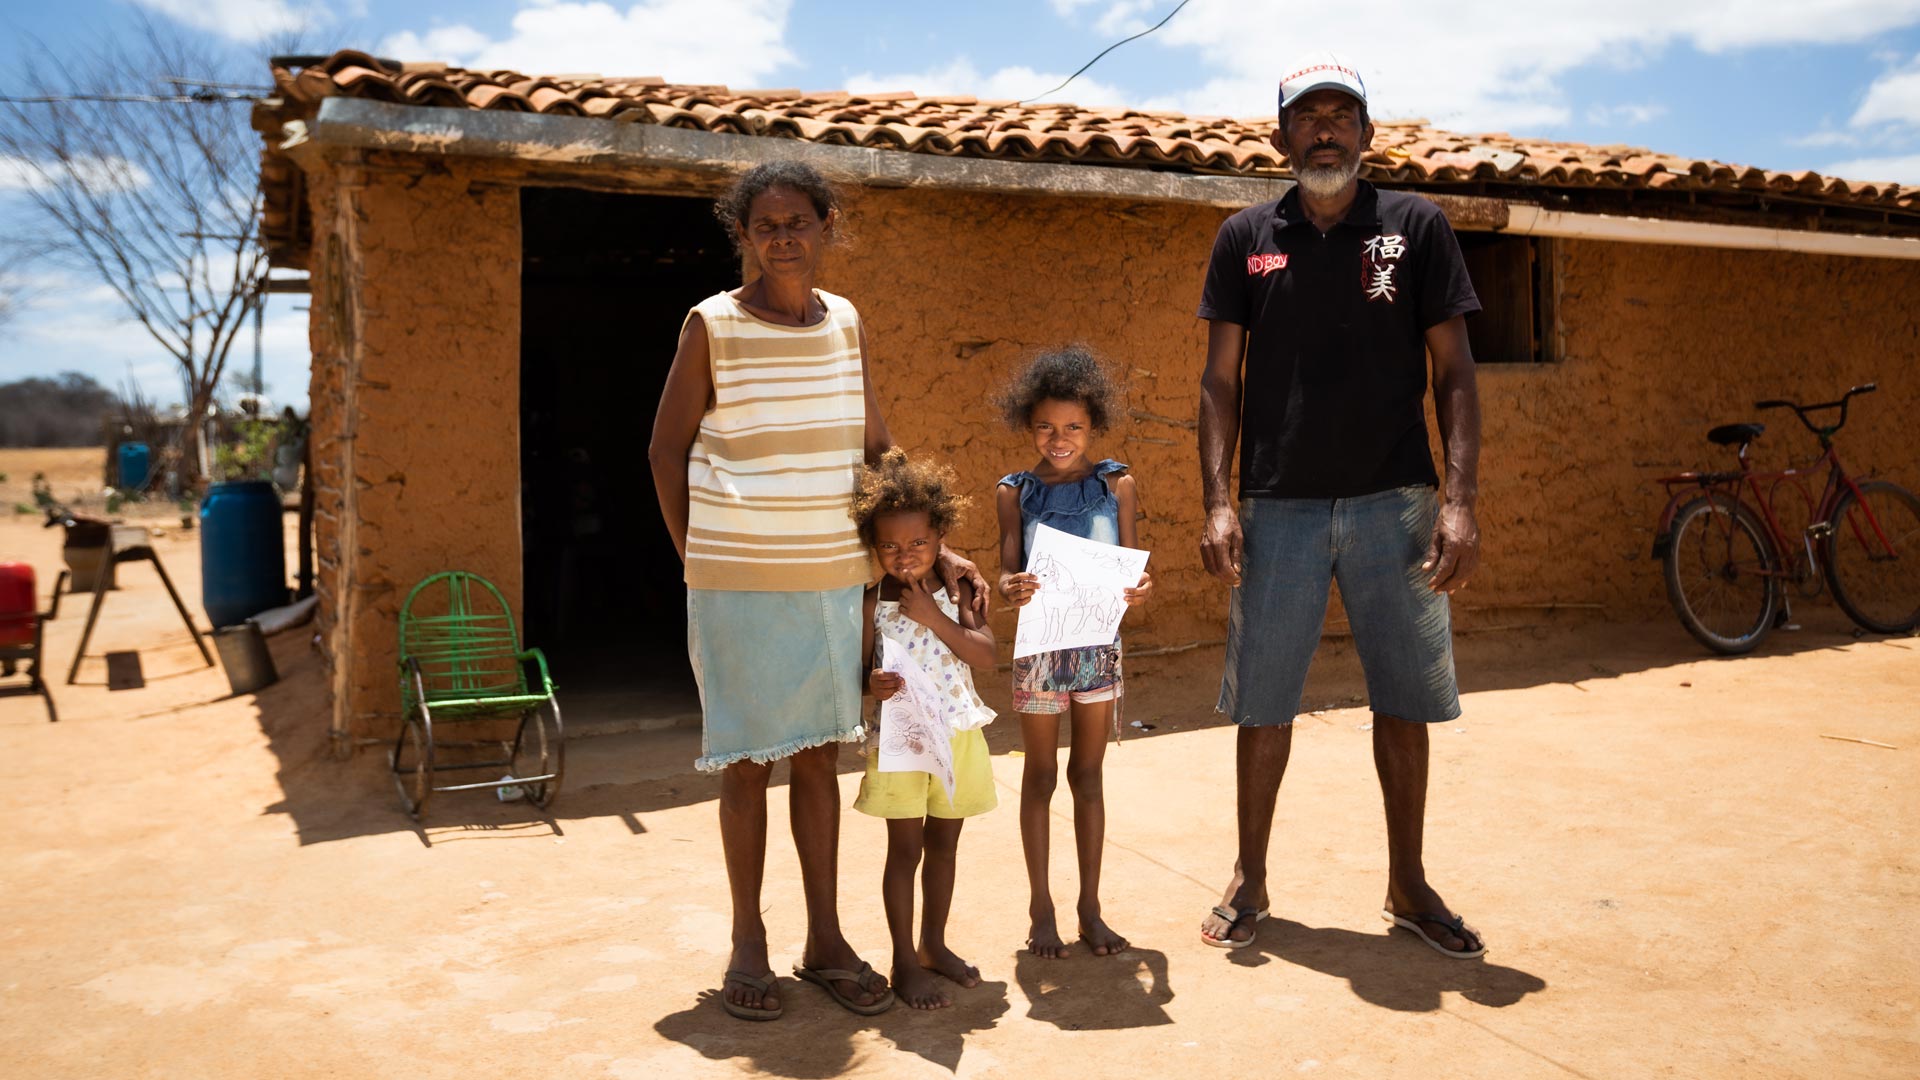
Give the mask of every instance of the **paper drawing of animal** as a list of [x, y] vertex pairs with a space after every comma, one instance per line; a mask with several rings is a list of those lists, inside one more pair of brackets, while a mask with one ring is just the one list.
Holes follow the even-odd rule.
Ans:
[[1115, 614], [1115, 607], [1123, 608], [1124, 604], [1107, 591], [1096, 586], [1079, 586], [1066, 566], [1047, 555], [1042, 555], [1030, 569], [1042, 586], [1034, 599], [1045, 611], [1044, 640], [1059, 640], [1067, 634], [1101, 626]]

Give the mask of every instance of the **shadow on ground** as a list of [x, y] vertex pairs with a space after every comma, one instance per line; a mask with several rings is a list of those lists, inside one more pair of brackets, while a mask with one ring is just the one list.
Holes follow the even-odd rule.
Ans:
[[1374, 1005], [1399, 1011], [1424, 1012], [1440, 1009], [1444, 992], [1455, 992], [1478, 1005], [1504, 1008], [1546, 988], [1546, 981], [1528, 972], [1494, 963], [1484, 958], [1462, 961], [1413, 944], [1410, 933], [1370, 934], [1330, 927], [1316, 928], [1276, 916], [1260, 921], [1253, 945], [1227, 954], [1233, 963], [1254, 968], [1277, 960], [1347, 980], [1355, 995]]
[[1056, 959], [1039, 958], [1024, 949], [1015, 956], [1016, 979], [1030, 1004], [1028, 1017], [1064, 1030], [1079, 1031], [1120, 1030], [1161, 1026], [1173, 1023], [1165, 1008], [1175, 996], [1169, 977], [1168, 959], [1163, 952], [1134, 946], [1112, 956], [1094, 956], [1078, 942], [1067, 957]]
[[781, 978], [778, 987], [785, 1013], [778, 1021], [752, 1022], [735, 1019], [723, 1011], [717, 990], [704, 990], [690, 1008], [663, 1018], [653, 1026], [661, 1036], [694, 1049], [712, 1061], [740, 1061], [757, 1072], [805, 1080], [820, 1080], [841, 1075], [858, 1064], [862, 1056], [854, 1036], [870, 1029], [892, 1042], [894, 1046], [953, 1072], [959, 1070], [968, 1035], [992, 1029], [1009, 1010], [1008, 984], [989, 980], [972, 989], [953, 988], [954, 1006], [942, 1010], [918, 1011], [899, 1004], [878, 1017], [859, 1017], [832, 1004], [822, 993], [794, 979]]
[[[255, 699], [260, 724], [280, 762], [279, 779], [286, 797], [264, 810], [293, 816], [302, 844], [409, 830], [428, 845], [462, 839], [552, 836], [569, 820], [617, 816], [636, 834], [645, 832], [641, 814], [718, 799], [718, 778], [691, 769], [699, 750], [699, 729], [688, 726], [569, 739], [566, 782], [550, 814], [523, 803], [500, 803], [485, 792], [439, 795], [431, 802], [424, 825], [403, 814], [386, 771], [386, 745], [362, 745], [348, 762], [334, 759], [328, 740], [327, 696], [320, 661], [298, 633], [274, 641], [274, 659], [284, 677]], [[1700, 660], [1739, 665], [1743, 658], [1708, 658], [1675, 622], [1669, 621], [1625, 625], [1596, 623], [1461, 635], [1455, 649], [1463, 694], [1561, 683], [1583, 691], [1597, 681]], [[1203, 646], [1183, 653], [1130, 659], [1123, 738], [1134, 740], [1221, 724], [1212, 707], [1222, 650]], [[1365, 682], [1350, 641], [1328, 639], [1314, 660], [1302, 712], [1360, 707], [1365, 701]], [[1806, 611], [1799, 631], [1775, 633], [1756, 653], [1759, 657], [1841, 649], [1861, 640], [1836, 610]], [[1019, 725], [1001, 722], [987, 729], [991, 752], [1001, 754], [1020, 746]], [[1010, 716], [1003, 672], [979, 679], [987, 704]], [[848, 747], [841, 753], [841, 773], [859, 771], [863, 760]], [[1920, 640], [1877, 639], [1895, 647], [1920, 650]], [[772, 783], [777, 790], [786, 784], [785, 769], [776, 769]]]

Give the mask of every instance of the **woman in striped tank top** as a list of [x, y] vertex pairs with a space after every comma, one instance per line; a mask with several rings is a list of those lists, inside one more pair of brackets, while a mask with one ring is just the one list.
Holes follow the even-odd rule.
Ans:
[[[689, 312], [663, 392], [648, 454], [663, 513], [686, 568], [689, 653], [703, 702], [703, 746], [696, 768], [721, 773], [720, 824], [733, 908], [732, 953], [720, 1002], [730, 1014], [766, 1021], [782, 1014], [760, 912], [766, 838], [766, 790], [774, 761], [789, 760], [793, 834], [801, 866], [808, 916], [806, 951], [793, 971], [857, 1013], [873, 1015], [894, 1004], [887, 980], [862, 961], [843, 937], [837, 918], [838, 748], [861, 737], [861, 600], [874, 568], [849, 514], [858, 471], [893, 446], [865, 366], [865, 334], [853, 305], [813, 284], [838, 214], [835, 192], [814, 169], [794, 161], [756, 166], [717, 203], [716, 212], [761, 273], [744, 287], [708, 298]], [[972, 565], [943, 551], [942, 578], [968, 577], [983, 605], [986, 585]]]

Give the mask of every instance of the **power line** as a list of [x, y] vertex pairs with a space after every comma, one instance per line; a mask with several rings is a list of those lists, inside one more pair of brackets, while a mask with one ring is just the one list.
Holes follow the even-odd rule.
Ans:
[[247, 91], [260, 94], [270, 93], [273, 88], [247, 84], [228, 83], [171, 76], [161, 76], [160, 81], [174, 85], [201, 87], [199, 88], [238, 91]]
[[120, 103], [204, 104], [234, 102], [252, 102], [257, 96], [216, 90], [202, 90], [187, 94], [169, 95], [101, 94], [75, 94], [24, 96], [0, 95], [0, 103], [11, 104]]
[[1140, 32], [1116, 42], [1100, 52], [1056, 87], [1030, 98], [1021, 100], [1015, 104], [1023, 105], [1058, 92], [1112, 51], [1123, 45], [1152, 33], [1164, 26], [1188, 4], [1191, 0], [1182, 1], [1158, 23]]

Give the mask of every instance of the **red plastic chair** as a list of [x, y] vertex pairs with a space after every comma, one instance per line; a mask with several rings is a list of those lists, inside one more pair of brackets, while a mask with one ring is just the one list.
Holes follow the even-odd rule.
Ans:
[[0, 563], [0, 677], [15, 677], [24, 661], [28, 686], [0, 692], [9, 694], [23, 692], [43, 696], [51, 723], [59, 720], [53, 700], [42, 675], [44, 647], [44, 624], [57, 616], [60, 598], [69, 573], [63, 569], [57, 577], [50, 606], [46, 612], [38, 611], [35, 575], [31, 565], [20, 563]]

